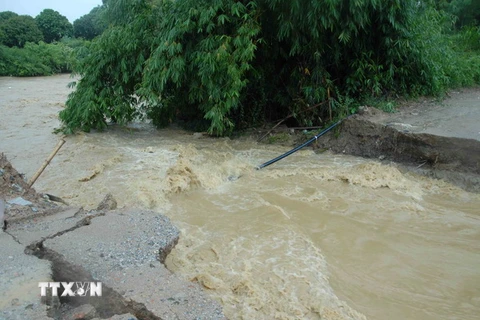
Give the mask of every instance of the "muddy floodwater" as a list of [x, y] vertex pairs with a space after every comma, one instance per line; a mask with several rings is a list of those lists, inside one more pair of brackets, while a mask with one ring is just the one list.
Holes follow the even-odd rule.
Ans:
[[[231, 319], [408, 319], [429, 320], [478, 319], [480, 312], [480, 195], [464, 191], [445, 182], [400, 172], [394, 164], [386, 165], [373, 160], [304, 150], [260, 171], [254, 170], [256, 166], [286, 151], [288, 147], [260, 144], [249, 138], [235, 140], [200, 138], [178, 129], [155, 130], [147, 125], [136, 125], [129, 128], [114, 127], [103, 133], [83, 133], [65, 138], [67, 142], [34, 186], [38, 191], [57, 195], [73, 205], [94, 208], [109, 191], [121, 206], [148, 208], [166, 214], [182, 231], [181, 240], [167, 260], [168, 268], [186, 279], [200, 282], [209, 294], [223, 304], [225, 314]], [[54, 147], [60, 137], [51, 132], [58, 125], [57, 114], [62, 108], [69, 90], [65, 86], [71, 79], [63, 75], [46, 78], [0, 78], [0, 147], [19, 172], [31, 177]]]

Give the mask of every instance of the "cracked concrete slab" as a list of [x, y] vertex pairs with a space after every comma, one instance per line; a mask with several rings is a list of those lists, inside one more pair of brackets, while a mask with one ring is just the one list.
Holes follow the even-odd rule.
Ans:
[[8, 234], [0, 231], [0, 319], [11, 320], [39, 319], [37, 320], [50, 319], [47, 315], [47, 306], [41, 303], [40, 294], [38, 283], [44, 281], [52, 281], [51, 276], [51, 263], [45, 260], [41, 260], [33, 256], [24, 255], [25, 246], [17, 242]]
[[16, 222], [10, 224], [8, 230], [18, 241], [26, 246], [32, 243], [72, 228], [76, 226], [77, 222], [81, 220], [84, 216], [74, 216], [82, 209], [78, 208], [69, 208], [69, 209], [56, 213], [50, 215], [33, 217], [31, 218]]
[[[155, 212], [140, 210], [128, 209], [108, 212], [103, 216], [92, 219], [90, 224], [45, 241], [43, 245], [45, 250], [51, 250], [61, 255], [68, 262], [88, 270], [96, 281], [100, 281], [106, 286], [121, 294], [125, 299], [141, 305], [160, 319], [225, 319], [220, 305], [207, 297], [203, 291], [197, 284], [185, 282], [165, 268], [162, 263], [167, 255], [178, 241], [179, 233], [178, 229], [172, 225], [168, 218]], [[68, 279], [74, 281], [78, 279]]]

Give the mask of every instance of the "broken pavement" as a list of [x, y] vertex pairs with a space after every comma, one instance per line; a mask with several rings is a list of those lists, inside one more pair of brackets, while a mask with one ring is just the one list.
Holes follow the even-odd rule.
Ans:
[[[86, 212], [82, 209], [55, 205], [22, 183], [23, 179], [2, 156], [0, 184], [0, 195], [7, 200], [6, 217], [10, 224], [5, 232], [0, 232], [0, 319], [111, 319], [225, 319], [221, 306], [207, 297], [199, 285], [182, 280], [167, 269], [162, 263], [178, 241], [179, 231], [168, 218], [156, 212], [132, 209], [116, 209], [115, 199], [108, 195], [96, 210]], [[76, 282], [102, 281], [103, 293], [101, 297], [73, 297], [56, 299], [51, 297], [41, 298], [38, 283], [51, 281]]]

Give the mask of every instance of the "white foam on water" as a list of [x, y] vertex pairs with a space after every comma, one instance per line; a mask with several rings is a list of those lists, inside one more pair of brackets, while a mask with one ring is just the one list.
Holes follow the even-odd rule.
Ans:
[[167, 260], [167, 265], [173, 270], [204, 286], [212, 296], [222, 302], [227, 316], [232, 319], [366, 319], [363, 315], [353, 310], [336, 296], [328, 281], [328, 268], [325, 260], [319, 249], [307, 238], [296, 230], [279, 226], [271, 226], [267, 228], [263, 225], [257, 228], [245, 225], [237, 227], [239, 235], [222, 234], [222, 227], [215, 234], [202, 228], [187, 226], [177, 247]]

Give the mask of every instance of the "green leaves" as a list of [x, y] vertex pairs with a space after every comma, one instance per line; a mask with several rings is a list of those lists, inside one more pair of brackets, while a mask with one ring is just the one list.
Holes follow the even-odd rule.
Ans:
[[42, 32], [44, 37], [45, 42], [50, 43], [59, 40], [64, 37], [68, 37], [73, 35], [73, 27], [66, 17], [62, 15], [58, 12], [51, 9], [44, 9], [35, 19], [39, 28]]
[[[238, 106], [242, 91], [247, 83], [245, 74], [251, 67], [250, 63], [253, 59], [256, 48], [255, 42], [260, 29], [253, 12], [241, 3], [236, 1], [201, 1], [195, 5], [195, 9], [185, 5], [185, 0], [177, 5], [170, 3], [161, 9], [167, 13], [173, 5], [176, 11], [175, 15], [164, 15], [158, 27], [158, 36], [154, 41], [156, 49], [147, 61], [140, 94], [156, 100], [157, 105], [161, 105], [167, 114], [171, 114], [166, 110], [177, 109], [178, 113], [188, 114], [191, 108], [202, 112], [205, 119], [211, 122], [208, 132], [215, 135], [223, 135], [232, 131], [234, 123], [229, 116], [230, 112]], [[164, 97], [173, 97], [165, 100]]]
[[74, 49], [70, 46], [62, 42], [53, 44], [48, 44], [41, 42], [38, 44], [28, 43], [22, 48], [9, 48], [4, 46], [0, 46], [0, 76], [32, 76], [51, 75], [57, 73], [70, 72], [75, 61]]
[[39, 41], [43, 41], [43, 35], [36, 23], [35, 19], [30, 16], [26, 15], [17, 16], [11, 15], [6, 15], [11, 17], [0, 23], [0, 42], [4, 45], [9, 47], [13, 47], [15, 46], [20, 48], [24, 46], [27, 42], [31, 42], [38, 43]]
[[83, 57], [75, 70], [81, 77], [76, 87], [76, 91], [71, 94], [66, 103], [66, 108], [59, 115], [64, 124], [63, 131], [69, 133], [78, 129], [86, 131], [93, 129], [101, 130], [106, 128], [107, 121], [113, 121], [122, 124], [132, 121], [135, 117], [139, 116], [142, 110], [138, 106], [138, 97], [134, 95], [142, 78], [143, 66], [147, 57], [150, 56], [150, 42], [153, 37], [152, 20], [145, 2], [143, 6], [136, 3], [130, 5], [125, 2], [126, 7], [122, 10], [132, 10], [131, 14], [137, 15], [137, 19], [126, 25], [113, 25], [100, 36], [93, 41], [87, 52], [83, 52]]
[[105, 7], [101, 6], [97, 6], [91, 10], [88, 14], [84, 15], [73, 22], [73, 32], [75, 37], [84, 39], [91, 40], [102, 33], [106, 29], [107, 25], [104, 17], [105, 11]]
[[[237, 129], [266, 120], [275, 120], [293, 113], [299, 125], [321, 125], [335, 117], [356, 109], [355, 101], [392, 95], [439, 94], [449, 86], [470, 83], [479, 76], [463, 67], [455, 69], [458, 57], [445, 33], [453, 25], [446, 15], [438, 12], [426, 2], [413, 0], [344, 0], [304, 1], [257, 0], [249, 1], [224, 0], [110, 0], [106, 4], [109, 27], [101, 36], [96, 38], [87, 52], [83, 52], [77, 70], [82, 76], [76, 91], [67, 102], [67, 107], [60, 115], [66, 131], [102, 129], [110, 118], [122, 124], [144, 114], [158, 127], [177, 121], [196, 123], [213, 135], [226, 135]], [[477, 32], [465, 33], [465, 43], [476, 43]]]

